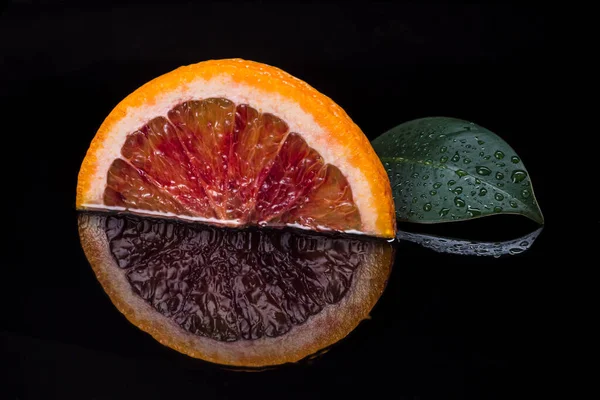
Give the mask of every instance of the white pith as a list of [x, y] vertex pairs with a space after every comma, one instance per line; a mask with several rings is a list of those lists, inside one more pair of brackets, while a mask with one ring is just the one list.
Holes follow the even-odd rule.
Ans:
[[[142, 106], [128, 109], [125, 116], [114, 124], [111, 132], [105, 139], [96, 153], [97, 161], [88, 191], [85, 195], [85, 201], [81, 206], [88, 209], [111, 209], [103, 204], [103, 196], [109, 167], [114, 160], [121, 157], [121, 149], [128, 135], [141, 127], [155, 117], [166, 116], [171, 109], [182, 102], [192, 100], [200, 100], [213, 97], [222, 97], [233, 101], [236, 105], [247, 104], [263, 113], [271, 113], [282, 119], [288, 124], [290, 131], [299, 133], [307, 143], [323, 157], [324, 161], [337, 167], [347, 179], [353, 194], [353, 200], [360, 213], [362, 229], [355, 233], [369, 233], [376, 232], [376, 223], [377, 213], [372, 204], [376, 202], [369, 183], [363, 172], [346, 161], [352, 149], [328, 134], [326, 130], [316, 122], [311, 114], [303, 110], [299, 103], [280, 95], [236, 82], [226, 75], [217, 75], [209, 80], [197, 79], [172, 91], [159, 96], [154, 101]], [[218, 221], [229, 226], [239, 225], [239, 221]], [[170, 216], [163, 213], [151, 212], [157, 216]]]

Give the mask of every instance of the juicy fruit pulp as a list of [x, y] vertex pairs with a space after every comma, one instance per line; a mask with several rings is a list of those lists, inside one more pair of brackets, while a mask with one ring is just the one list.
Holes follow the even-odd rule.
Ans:
[[222, 341], [252, 340], [264, 337], [276, 337], [284, 334], [330, 305], [339, 303], [350, 289], [355, 272], [391, 252], [391, 245], [385, 241], [345, 235], [332, 236], [304, 231], [273, 229], [229, 229], [132, 216], [84, 214], [84, 218], [95, 219], [94, 223], [104, 227], [111, 254], [126, 277], [134, 293], [143, 298], [146, 303], [190, 333]]
[[352, 197], [352, 192], [347, 180], [337, 167], [326, 163], [320, 155], [306, 143], [299, 133], [289, 132], [286, 122], [271, 114], [260, 112], [246, 104], [236, 105], [225, 98], [211, 98], [199, 101], [187, 101], [172, 108], [166, 116], [156, 117], [128, 136], [121, 150], [122, 159], [115, 159], [109, 169], [104, 196], [104, 205], [140, 211], [149, 211], [225, 221], [235, 221], [236, 225], [278, 225], [295, 224], [315, 229], [361, 230], [360, 215]]
[[[163, 344], [188, 355], [221, 364], [243, 366], [265, 366], [297, 361], [337, 342], [353, 330], [367, 316], [385, 288], [393, 260], [393, 247], [384, 240], [346, 234], [359, 233], [387, 238], [394, 238], [393, 202], [386, 173], [365, 136], [340, 107], [308, 85], [274, 67], [243, 60], [212, 60], [178, 69], [148, 82], [120, 102], [100, 126], [79, 171], [76, 208], [89, 211], [121, 211], [125, 213], [81, 213], [78, 220], [82, 246], [98, 279], [111, 300], [128, 320]], [[309, 229], [303, 232], [287, 229], [286, 224]], [[327, 236], [316, 232], [323, 230], [344, 232]], [[209, 225], [185, 224], [185, 220], [205, 222]]]

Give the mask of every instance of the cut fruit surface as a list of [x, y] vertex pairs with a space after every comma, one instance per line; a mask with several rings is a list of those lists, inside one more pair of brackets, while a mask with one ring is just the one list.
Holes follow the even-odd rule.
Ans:
[[79, 213], [79, 232], [83, 249], [97, 277], [114, 304], [131, 322], [164, 344], [183, 353], [217, 363], [240, 366], [267, 366], [300, 360], [340, 340], [366, 318], [385, 287], [393, 259], [393, 246], [381, 238], [394, 238], [396, 229], [394, 207], [388, 176], [366, 137], [338, 105], [305, 83], [276, 68], [243, 60], [218, 60], [179, 68], [142, 86], [116, 106], [98, 130], [83, 161], [78, 178], [76, 205]]
[[307, 231], [272, 229], [231, 229], [143, 217], [84, 213], [79, 215], [79, 226], [83, 247], [99, 280], [115, 305], [136, 325], [164, 344], [188, 355], [221, 364], [244, 366], [266, 366], [298, 361], [340, 340], [365, 319], [383, 291], [392, 266], [394, 250], [391, 244], [383, 240], [354, 235], [332, 236]]
[[204, 62], [175, 70], [148, 83], [122, 101], [105, 120], [93, 141], [80, 170], [77, 194], [77, 209], [99, 210], [108, 209], [125, 210], [136, 213], [205, 221], [210, 223], [233, 226], [256, 225], [289, 225], [315, 230], [348, 231], [389, 238], [395, 235], [395, 217], [389, 181], [381, 163], [364, 135], [338, 105], [303, 82], [273, 67], [242, 60], [222, 60]]

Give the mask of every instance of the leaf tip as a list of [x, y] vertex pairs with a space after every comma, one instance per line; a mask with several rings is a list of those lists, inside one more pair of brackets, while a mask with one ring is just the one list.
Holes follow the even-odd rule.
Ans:
[[535, 222], [541, 225], [544, 225], [545, 223], [545, 219], [543, 214], [538, 204], [534, 212], [530, 215], [528, 215], [529, 218]]

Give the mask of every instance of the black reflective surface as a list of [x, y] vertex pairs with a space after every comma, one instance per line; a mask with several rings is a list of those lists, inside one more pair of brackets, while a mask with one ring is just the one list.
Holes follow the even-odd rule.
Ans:
[[[175, 2], [168, 5], [115, 5], [98, 2], [13, 1], [0, 14], [0, 106], [3, 112], [5, 218], [8, 222], [1, 279], [0, 358], [0, 397], [9, 399], [314, 398], [480, 399], [539, 398], [541, 390], [551, 384], [541, 373], [555, 354], [549, 338], [560, 323], [557, 303], [565, 288], [551, 283], [551, 262], [573, 265], [573, 256], [564, 256], [565, 240], [585, 236], [568, 229], [568, 221], [580, 208], [565, 212], [566, 193], [555, 193], [556, 176], [548, 165], [554, 142], [550, 108], [556, 95], [547, 77], [558, 54], [547, 51], [549, 19], [544, 8], [500, 5], [361, 5], [330, 3], [314, 6], [262, 2], [261, 6], [239, 3], [199, 5]], [[338, 102], [371, 139], [399, 123], [420, 117], [444, 115], [473, 121], [505, 138], [526, 163], [547, 224], [534, 241], [529, 237], [528, 250], [498, 257], [458, 255], [429, 248], [423, 235], [459, 240], [458, 247], [475, 250], [470, 242], [500, 243], [523, 237], [540, 227], [520, 217], [502, 216], [440, 226], [399, 225], [400, 230], [411, 233], [396, 244], [396, 260], [387, 289], [368, 319], [344, 340], [316, 359], [257, 373], [236, 372], [186, 357], [162, 346], [129, 323], [111, 303], [96, 280], [80, 247], [74, 206], [77, 172], [94, 132], [117, 102], [143, 83], [178, 66], [212, 58], [241, 57], [273, 64], [303, 79]]]

